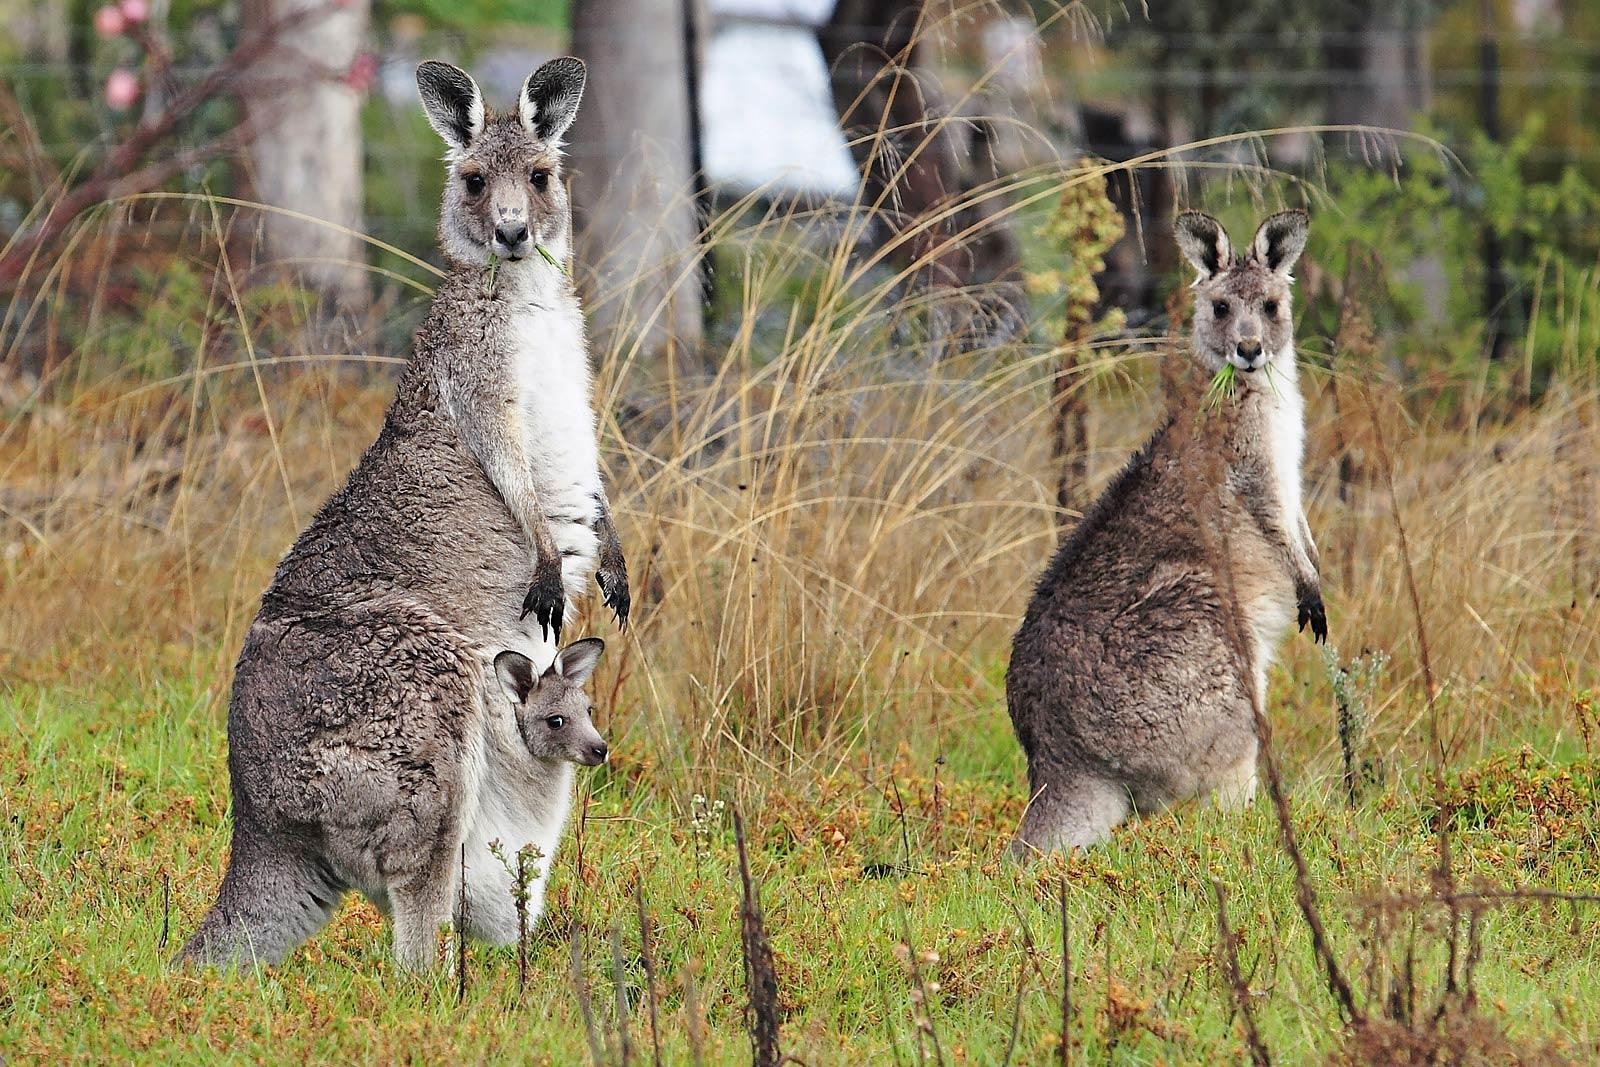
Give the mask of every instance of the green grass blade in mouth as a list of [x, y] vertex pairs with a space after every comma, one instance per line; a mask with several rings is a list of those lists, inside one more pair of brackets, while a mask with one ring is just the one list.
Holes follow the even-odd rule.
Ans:
[[551, 265], [566, 274], [566, 266], [552, 254], [541, 242], [534, 246], [542, 258]]
[[1225, 360], [1221, 367], [1211, 380], [1204, 395], [1202, 403], [1203, 410], [1210, 412], [1219, 411], [1225, 401], [1232, 401], [1237, 393], [1237, 369], [1233, 363]]
[[1262, 369], [1267, 383], [1275, 398], [1281, 398], [1281, 394], [1278, 388], [1278, 380], [1275, 376], [1273, 364], [1269, 361], [1263, 364]]

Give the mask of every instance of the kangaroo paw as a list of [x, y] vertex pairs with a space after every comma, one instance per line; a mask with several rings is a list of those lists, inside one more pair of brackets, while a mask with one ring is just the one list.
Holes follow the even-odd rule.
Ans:
[[540, 626], [542, 637], [549, 638], [552, 631], [555, 642], [559, 644], [565, 606], [565, 592], [562, 576], [559, 555], [550, 558], [542, 557], [536, 562], [533, 580], [523, 601], [520, 618], [526, 619], [531, 613]]
[[630, 612], [631, 600], [626, 569], [603, 567], [596, 573], [596, 579], [602, 593], [603, 603], [614, 612], [619, 628], [626, 628]]
[[1298, 599], [1298, 628], [1302, 633], [1310, 625], [1314, 640], [1319, 643], [1326, 643], [1328, 631], [1325, 609], [1319, 590], [1307, 589], [1302, 591]]

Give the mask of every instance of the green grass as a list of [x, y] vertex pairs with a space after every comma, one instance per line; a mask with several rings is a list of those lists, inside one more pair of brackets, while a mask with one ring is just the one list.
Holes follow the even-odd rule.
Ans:
[[[0, 427], [0, 952], [0, 1059], [22, 1061], [586, 1062], [567, 930], [583, 932], [583, 981], [616, 1064], [619, 985], [638, 1063], [649, 1062], [647, 989], [635, 889], [649, 912], [665, 1060], [716, 1063], [749, 1063], [732, 808], [743, 811], [776, 963], [784, 1047], [806, 1064], [1002, 1062], [1053, 1061], [1061, 1040], [1061, 895], [1065, 894], [1072, 977], [1071, 1042], [1083, 1062], [1224, 1064], [1246, 1058], [1244, 1002], [1277, 1062], [1399, 1062], [1376, 1028], [1347, 1029], [1326, 989], [1271, 805], [1234, 815], [1191, 806], [1124, 828], [1104, 847], [1019, 868], [1002, 858], [1027, 794], [1023, 762], [1003, 709], [1004, 650], [1057, 536], [1049, 386], [1060, 360], [1051, 343], [915, 365], [895, 326], [921, 314], [892, 270], [868, 270], [816, 221], [795, 215], [717, 245], [730, 334], [716, 381], [657, 390], [626, 343], [596, 354], [606, 468], [636, 584], [636, 614], [594, 683], [614, 761], [581, 777], [584, 795], [558, 858], [523, 992], [513, 952], [472, 947], [465, 999], [446, 969], [426, 982], [394, 970], [378, 913], [357, 901], [281, 967], [259, 974], [170, 973], [165, 966], [213, 898], [228, 847], [225, 709], [230, 667], [274, 561], [376, 433], [391, 385], [345, 372], [300, 329], [308, 302], [282, 287], [255, 291], [222, 314], [200, 269], [152, 272], [134, 310], [79, 315], [61, 303], [44, 332], [73, 338], [51, 388], [16, 399]], [[1373, 773], [1356, 806], [1347, 802], [1329, 666], [1303, 635], [1285, 640], [1269, 703], [1297, 829], [1337, 963], [1369, 1018], [1405, 1017], [1460, 1045], [1443, 1063], [1600, 1059], [1600, 910], [1581, 900], [1440, 903], [1451, 886], [1594, 893], [1600, 876], [1594, 696], [1600, 637], [1593, 587], [1596, 382], [1587, 371], [1499, 425], [1479, 417], [1496, 394], [1427, 377], [1413, 387], [1387, 380], [1335, 340], [1310, 341], [1342, 353], [1335, 368], [1307, 374], [1307, 498], [1336, 638], [1356, 660], [1341, 660], [1353, 762]], [[1088, 488], [1103, 484], [1157, 422], [1150, 346], [1098, 346], [1074, 374], [1096, 376]], [[1225, 887], [1244, 995], [1223, 978], [1215, 885]], [[198, 265], [231, 247], [203, 224], [182, 246]], [[1436, 883], [1440, 825], [1451, 830], [1452, 882]], [[415, 303], [382, 324], [399, 352]], [[1440, 1000], [1453, 943], [1457, 987], [1476, 996]], [[1573, 349], [1590, 351], [1590, 318], [1572, 317]], [[261, 367], [252, 350], [293, 364]]]
[[[423, 981], [394, 970], [386, 931], [373, 908], [352, 898], [331, 927], [277, 969], [261, 974], [171, 973], [163, 965], [212, 899], [227, 846], [224, 677], [162, 666], [8, 689], [0, 697], [0, 903], [9, 919], [0, 947], [0, 1052], [19, 1061], [211, 1062], [220, 1054], [243, 1060], [583, 1063], [588, 1053], [570, 969], [569, 923], [585, 932], [585, 978], [615, 1059], [616, 996], [608, 929], [618, 924], [635, 1062], [649, 1062], [648, 1014], [634, 888], [640, 881], [652, 925], [664, 1059], [691, 1063], [690, 1018], [706, 1020], [705, 1063], [747, 1063], [737, 865], [728, 802], [665, 794], [651, 783], [649, 751], [623, 732], [613, 767], [583, 779], [588, 815], [568, 833], [551, 882], [551, 910], [532, 940], [529, 986], [519, 996], [514, 952], [473, 946], [464, 1004], [448, 971]], [[1254, 1010], [1268, 1044], [1282, 1063], [1332, 1055], [1342, 1034], [1294, 901], [1294, 881], [1267, 803], [1237, 815], [1190, 807], [1124, 828], [1107, 847], [1022, 868], [1000, 858], [1023, 801], [1023, 764], [998, 706], [945, 740], [942, 764], [923, 740], [852, 761], [830, 776], [774, 777], [745, 817], [779, 977], [785, 1048], [807, 1063], [916, 1062], [918, 998], [902, 944], [916, 959], [932, 1005], [920, 1038], [930, 1063], [936, 1035], [946, 1062], [999, 1063], [1020, 1002], [1015, 1063], [1053, 1058], [1060, 1026], [1060, 932], [1056, 894], [1065, 887], [1072, 950], [1073, 1043], [1095, 1063], [1239, 1062], [1246, 1054], [1239, 1017], [1219, 966], [1214, 882], [1224, 885]], [[1411, 943], [1418, 1000], [1432, 1005], [1443, 974], [1442, 909], [1394, 916], [1375, 942], [1365, 906], [1387, 891], [1427, 891], [1436, 851], [1434, 791], [1412, 770], [1349, 807], [1336, 779], [1292, 777], [1295, 816], [1340, 959], [1358, 990], [1395, 978]], [[1470, 767], [1447, 782], [1458, 880], [1592, 892], [1600, 875], [1599, 762], [1579, 756], [1558, 764], [1524, 748]], [[1514, 904], [1484, 914], [1475, 984], [1481, 1007], [1519, 1042], [1556, 1043], [1580, 1062], [1600, 1048], [1600, 913], [1577, 905]], [[170, 880], [170, 943], [162, 947], [164, 880]]]

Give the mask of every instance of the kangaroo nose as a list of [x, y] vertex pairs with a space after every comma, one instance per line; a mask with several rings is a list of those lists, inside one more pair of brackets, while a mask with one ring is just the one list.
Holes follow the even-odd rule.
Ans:
[[528, 235], [528, 227], [522, 222], [512, 222], [498, 225], [495, 231], [496, 238], [508, 249], [516, 249], [525, 241]]
[[1239, 342], [1237, 346], [1237, 352], [1240, 359], [1251, 369], [1259, 362], [1263, 349], [1262, 342], [1258, 339], [1246, 339]]
[[593, 745], [591, 748], [591, 754], [594, 759], [596, 765], [606, 762], [608, 754], [608, 747], [604, 742]]

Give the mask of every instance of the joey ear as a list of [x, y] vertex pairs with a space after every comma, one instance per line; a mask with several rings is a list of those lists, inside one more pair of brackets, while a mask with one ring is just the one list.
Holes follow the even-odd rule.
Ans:
[[519, 98], [519, 114], [524, 127], [541, 140], [557, 142], [574, 121], [586, 82], [586, 65], [575, 57], [561, 57], [543, 64], [526, 80]]
[[576, 686], [583, 686], [592, 675], [605, 646], [601, 639], [592, 637], [574, 642], [559, 652], [553, 665], [555, 669], [567, 683]]
[[486, 117], [482, 94], [473, 79], [458, 67], [441, 61], [429, 60], [420, 64], [416, 72], [419, 94], [430, 124], [455, 152], [465, 151], [483, 129]]
[[1180, 250], [1186, 260], [1198, 273], [1196, 281], [1203, 281], [1227, 269], [1233, 262], [1233, 251], [1228, 237], [1218, 221], [1210, 215], [1196, 211], [1186, 211], [1177, 216], [1175, 223], [1175, 237]]
[[1278, 274], [1288, 276], [1305, 248], [1308, 236], [1309, 218], [1305, 211], [1291, 210], [1274, 214], [1262, 222], [1252, 241], [1251, 255], [1264, 266]]
[[520, 705], [524, 703], [539, 683], [531, 661], [524, 655], [513, 650], [506, 650], [496, 656], [494, 662], [495, 671], [507, 695], [515, 705]]

